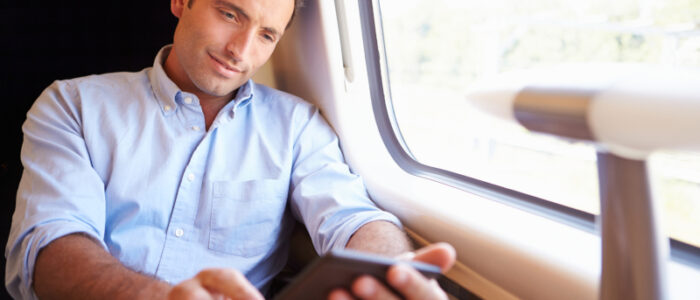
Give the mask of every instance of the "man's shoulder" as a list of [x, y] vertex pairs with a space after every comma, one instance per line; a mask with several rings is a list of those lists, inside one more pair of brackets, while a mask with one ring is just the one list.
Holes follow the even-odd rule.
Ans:
[[287, 127], [291, 124], [295, 124], [303, 127], [308, 122], [313, 119], [314, 115], [318, 112], [318, 108], [313, 103], [309, 102], [302, 98], [287, 92], [283, 91], [260, 84], [256, 84], [253, 93], [254, 100], [251, 102], [255, 108], [255, 112], [266, 117], [268, 124], [277, 125]]
[[302, 107], [307, 109], [311, 109], [315, 106], [313, 104], [297, 96], [290, 93], [267, 86], [263, 84], [256, 83], [254, 93], [257, 94], [256, 98], [260, 100], [263, 104], [276, 106], [281, 105], [287, 105], [291, 107]]
[[125, 101], [112, 101], [116, 99], [134, 99], [138, 98], [145, 93], [152, 93], [150, 88], [147, 74], [148, 68], [138, 72], [118, 72], [84, 76], [69, 79], [57, 80], [45, 89], [37, 99], [33, 105], [37, 107], [69, 107], [72, 109], [94, 109], [105, 108], [105, 105], [119, 106]]
[[70, 79], [58, 80], [57, 79], [56, 84], [61, 85], [72, 86], [78, 89], [105, 89], [114, 90], [112, 89], [123, 90], [124, 88], [133, 87], [133, 83], [144, 82], [148, 80], [147, 75], [150, 68], [146, 68], [137, 72], [115, 72], [99, 74], [94, 74]]

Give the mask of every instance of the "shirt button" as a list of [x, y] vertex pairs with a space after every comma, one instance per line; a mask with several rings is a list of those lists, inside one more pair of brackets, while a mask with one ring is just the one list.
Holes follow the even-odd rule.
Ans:
[[184, 230], [180, 228], [177, 228], [175, 231], [175, 236], [178, 237], [178, 238], [183, 236], [184, 234]]
[[164, 108], [165, 111], [167, 112], [171, 110], [171, 106], [169, 105], [165, 105]]
[[200, 129], [200, 127], [195, 125], [196, 126], [192, 126], [192, 130], [195, 131], [199, 131]]
[[187, 178], [189, 181], [193, 181], [195, 179], [195, 175], [193, 173], [189, 173], [187, 176]]
[[191, 104], [193, 101], [194, 100], [190, 97], [186, 97], [185, 99], [184, 97], [184, 102], [187, 104]]

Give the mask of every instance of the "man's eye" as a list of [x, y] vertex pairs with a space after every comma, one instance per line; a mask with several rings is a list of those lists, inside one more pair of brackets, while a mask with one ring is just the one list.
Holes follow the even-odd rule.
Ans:
[[221, 11], [221, 13], [226, 19], [235, 20], [236, 20], [236, 18], [235, 14], [231, 13], [232, 12]]
[[263, 37], [265, 39], [268, 41], [272, 42], [273, 40], [274, 42], [274, 38], [273, 36], [268, 34], [264, 34]]

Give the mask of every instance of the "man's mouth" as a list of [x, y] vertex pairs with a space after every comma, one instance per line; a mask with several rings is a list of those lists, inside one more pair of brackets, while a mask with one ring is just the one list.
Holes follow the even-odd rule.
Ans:
[[232, 66], [222, 60], [211, 54], [208, 54], [209, 56], [216, 68], [219, 72], [220, 73], [226, 77], [230, 77], [235, 75], [237, 74], [244, 73], [240, 69], [234, 66]]

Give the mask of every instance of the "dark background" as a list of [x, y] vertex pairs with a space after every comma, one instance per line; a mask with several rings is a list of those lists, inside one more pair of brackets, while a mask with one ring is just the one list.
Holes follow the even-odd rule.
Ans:
[[[133, 0], [111, 1], [78, 0], [68, 1], [33, 1], [3, 0], [0, 4], [0, 96], [1, 147], [0, 164], [0, 244], [4, 252], [15, 204], [15, 196], [22, 170], [19, 156], [22, 139], [21, 126], [28, 109], [43, 90], [55, 80], [116, 71], [137, 71], [152, 65], [158, 50], [164, 45], [170, 43], [177, 19], [170, 13], [170, 1], [158, 0], [137, 1]], [[3, 287], [0, 291], [0, 299], [9, 298], [4, 286], [5, 255], [1, 260]]]

